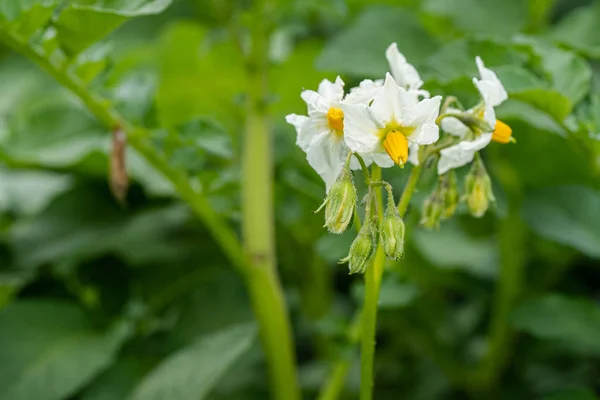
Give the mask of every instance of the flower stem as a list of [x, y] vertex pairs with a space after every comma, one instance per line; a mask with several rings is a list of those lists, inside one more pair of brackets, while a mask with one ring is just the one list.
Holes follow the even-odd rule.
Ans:
[[408, 208], [409, 204], [421, 175], [422, 167], [421, 165], [417, 166], [414, 166], [411, 172], [411, 174], [400, 199], [398, 205], [398, 210], [401, 217], [405, 217], [404, 216]]
[[268, 121], [269, 117], [267, 104], [268, 90], [268, 40], [270, 27], [268, 13], [269, 8], [268, 0], [254, 2], [253, 24], [251, 32], [252, 49], [246, 60], [246, 74], [248, 82], [248, 93], [245, 134], [243, 147], [242, 180], [242, 230], [244, 245], [250, 264], [247, 277], [252, 304], [260, 329], [260, 335], [267, 362], [270, 378], [272, 398], [286, 400], [300, 400], [300, 393], [297, 377], [292, 333], [284, 297], [276, 267], [273, 202], [273, 186], [272, 139]]
[[[361, 310], [356, 312], [349, 329], [348, 338], [349, 344], [356, 345], [362, 337], [363, 345], [370, 345], [372, 349], [370, 361], [361, 354], [361, 397], [364, 389], [366, 398], [372, 398], [373, 376], [373, 360], [375, 344], [376, 308], [385, 259], [382, 250], [378, 249], [372, 265], [365, 274], [366, 287], [371, 286], [368, 299], [371, 314], [366, 322], [363, 316], [367, 308], [367, 298]], [[331, 373], [321, 388], [318, 400], [336, 400], [341, 395], [352, 360], [344, 356], [335, 361]], [[399, 203], [399, 210], [401, 217], [405, 214], [421, 174], [421, 167], [414, 166]], [[363, 365], [370, 383], [363, 389], [366, 384], [363, 378]], [[370, 336], [363, 335], [363, 329], [368, 323]], [[372, 180], [380, 180], [381, 176], [372, 176]], [[368, 276], [370, 270], [374, 276]], [[373, 313], [373, 306], [375, 306], [375, 313]], [[381, 204], [381, 195], [378, 200]], [[380, 210], [384, 211], [380, 205]], [[377, 293], [377, 298], [373, 295]]]

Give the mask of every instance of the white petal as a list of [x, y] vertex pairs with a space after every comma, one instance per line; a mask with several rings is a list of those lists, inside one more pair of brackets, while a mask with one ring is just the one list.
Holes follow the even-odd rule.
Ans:
[[388, 168], [392, 167], [396, 165], [393, 161], [385, 151], [381, 152], [372, 153], [371, 156], [373, 158], [373, 162], [382, 168]]
[[369, 104], [374, 98], [383, 86], [383, 80], [374, 81], [367, 79], [361, 82], [358, 87], [355, 87], [350, 90], [350, 92], [344, 99], [345, 102], [353, 104]]
[[336, 103], [342, 100], [344, 93], [344, 83], [342, 79], [338, 76], [334, 83], [326, 79], [322, 80], [318, 87], [318, 93], [331, 103]]
[[380, 150], [380, 141], [377, 135], [378, 128], [370, 113], [369, 107], [363, 104], [349, 104], [341, 101], [340, 105], [344, 113], [344, 138], [347, 145], [352, 151], [360, 154], [365, 153], [370, 153]]
[[437, 142], [439, 138], [439, 127], [434, 123], [426, 123], [421, 125], [407, 138], [410, 143], [425, 145], [431, 144]]
[[401, 104], [401, 93], [410, 99], [410, 96], [407, 96], [406, 91], [398, 86], [392, 76], [388, 72], [382, 90], [377, 93], [371, 106], [371, 111], [377, 122], [383, 125], [394, 120], [401, 122], [402, 115], [406, 112]]
[[286, 121], [294, 126], [297, 132], [297, 136], [296, 143], [303, 151], [307, 150], [310, 143], [314, 137], [314, 130], [305, 129], [305, 125], [310, 121], [309, 117], [295, 114], [290, 114], [286, 116]]
[[488, 145], [491, 141], [492, 133], [483, 134], [473, 141], [463, 141], [440, 151], [441, 157], [438, 163], [438, 175], [445, 174], [448, 170], [460, 167], [469, 163], [473, 160], [475, 153]]
[[304, 90], [301, 94], [301, 98], [306, 102], [308, 110], [308, 115], [311, 117], [318, 116], [322, 116], [326, 115], [328, 111], [332, 104], [320, 94], [312, 90]]
[[496, 117], [494, 107], [486, 103], [485, 107], [484, 116], [483, 118], [488, 125], [492, 128], [492, 132], [494, 130], [496, 122]]
[[342, 141], [333, 133], [322, 133], [313, 140], [307, 152], [307, 159], [312, 168], [319, 174], [325, 183], [327, 192], [334, 183], [342, 169], [347, 156], [348, 150]]
[[414, 165], [417, 166], [419, 165], [419, 150], [420, 146], [417, 144], [411, 144], [409, 147], [409, 152], [408, 161]]
[[493, 107], [498, 106], [508, 98], [508, 95], [503, 85], [495, 73], [486, 67], [480, 57], [476, 57], [476, 63], [482, 80], [472, 79], [484, 99], [485, 102]]
[[441, 96], [436, 96], [430, 99], [424, 99], [417, 103], [412, 110], [412, 114], [409, 119], [406, 120], [406, 125], [416, 127], [422, 124], [435, 124], [437, 118], [439, 114], [440, 106], [442, 100]]
[[423, 82], [415, 68], [410, 64], [407, 61], [403, 54], [399, 52], [396, 43], [392, 43], [386, 50], [386, 57], [388, 61], [391, 73], [398, 85], [407, 90], [413, 89], [414, 90], [418, 89], [422, 86]]
[[[447, 117], [441, 120], [441, 127], [446, 133], [462, 138], [466, 136], [470, 131], [468, 127], [455, 117]], [[462, 111], [458, 109], [449, 107], [446, 111], [448, 113], [461, 113]]]

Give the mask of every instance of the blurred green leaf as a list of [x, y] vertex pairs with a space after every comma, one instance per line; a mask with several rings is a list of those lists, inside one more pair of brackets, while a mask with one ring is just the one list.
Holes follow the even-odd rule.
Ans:
[[35, 214], [42, 210], [53, 198], [69, 189], [72, 185], [72, 178], [67, 175], [49, 172], [39, 171], [29, 171], [5, 170], [0, 168], [0, 212], [9, 210], [17, 213], [30, 215]]
[[550, 37], [562, 44], [579, 51], [590, 57], [596, 58], [600, 58], [600, 37], [597, 33], [597, 28], [600, 23], [600, 2], [595, 1], [590, 6], [577, 9], [570, 13], [555, 26], [551, 32]]
[[77, 56], [73, 65], [75, 74], [85, 83], [89, 83], [97, 77], [101, 72], [105, 70], [108, 64], [108, 54], [111, 49], [107, 44], [102, 43], [91, 47]]
[[524, 303], [515, 310], [511, 319], [513, 325], [517, 328], [539, 338], [557, 340], [562, 342], [569, 343], [575, 347], [583, 349], [587, 353], [600, 354], [600, 306], [594, 302], [582, 299], [573, 299], [558, 295], [547, 295], [547, 296]]
[[517, 66], [522, 65], [526, 58], [506, 43], [493, 40], [476, 39], [470, 38], [468, 39], [458, 39], [443, 46], [437, 51], [430, 55], [427, 59], [424, 77], [426, 79], [435, 79], [443, 83], [448, 83], [454, 80], [464, 77], [468, 77], [470, 82], [472, 77], [479, 76], [475, 62], [475, 57], [480, 56], [488, 68], [495, 70], [498, 66], [506, 65]]
[[156, 100], [159, 121], [163, 126], [172, 127], [203, 115], [213, 116], [229, 125], [235, 125], [236, 117], [240, 116], [240, 111], [234, 102], [234, 97], [245, 90], [245, 77], [243, 73], [243, 62], [232, 43], [227, 41], [221, 42], [214, 42], [207, 38], [205, 28], [190, 22], [178, 22], [169, 26], [162, 32], [159, 46], [160, 78]]
[[516, 42], [529, 46], [530, 50], [540, 59], [542, 68], [549, 77], [553, 89], [568, 97], [574, 105], [578, 104], [586, 95], [590, 89], [592, 73], [589, 65], [586, 60], [576, 55], [575, 53], [555, 47], [546, 41], [525, 37], [519, 37]]
[[118, 324], [112, 329], [106, 332], [95, 332], [80, 309], [70, 303], [47, 300], [23, 300], [10, 305], [0, 312], [0, 357], [3, 361], [3, 372], [0, 376], [0, 400], [57, 400], [68, 398], [111, 363], [118, 349], [129, 334], [129, 329], [126, 325]]
[[51, 18], [55, 7], [62, 2], [59, 0], [0, 0], [0, 22], [7, 24], [10, 29], [27, 38], [45, 25]]
[[527, 195], [524, 202], [522, 212], [523, 218], [534, 231], [545, 238], [556, 241], [562, 244], [569, 245], [591, 257], [600, 258], [600, 252], [600, 201], [600, 193], [585, 187], [572, 186], [568, 187], [557, 187], [538, 190]]
[[438, 44], [419, 23], [415, 15], [402, 8], [376, 7], [365, 10], [350, 26], [328, 41], [317, 61], [317, 67], [322, 70], [366, 78], [382, 78], [388, 70], [388, 66], [385, 56], [385, 50], [392, 42], [396, 42], [400, 51], [405, 55], [410, 63], [417, 65], [423, 62], [428, 55], [437, 49]]
[[62, 47], [69, 56], [74, 56], [94, 43], [100, 40], [129, 19], [135, 17], [160, 13], [169, 6], [172, 0], [144, 0], [138, 1], [116, 0], [102, 0], [92, 5], [85, 1], [76, 1], [64, 7], [54, 22], [57, 30], [57, 37]]
[[82, 400], [106, 400], [125, 399], [131, 392], [135, 386], [147, 372], [148, 368], [142, 361], [132, 358], [125, 358], [118, 361], [105, 371], [86, 389], [81, 397]]
[[174, 398], [182, 400], [193, 400], [204, 399], [217, 383], [227, 370], [233, 366], [237, 359], [250, 349], [256, 337], [256, 327], [252, 324], [235, 326], [213, 334], [199, 338], [194, 344], [175, 353], [150, 372], [134, 391], [130, 400], [162, 400], [168, 398]]
[[505, 66], [497, 69], [498, 76], [505, 86], [510, 98], [516, 99], [530, 104], [536, 108], [552, 116], [557, 122], [562, 123], [572, 110], [573, 104], [567, 96], [556, 90], [551, 89], [542, 81], [532, 73], [523, 68], [515, 66]]
[[224, 158], [232, 158], [233, 153], [231, 138], [219, 124], [212, 120], [205, 118], [199, 118], [178, 126], [179, 133], [183, 141], [188, 143], [198, 149], [203, 150], [212, 155]]
[[468, 34], [477, 34], [507, 36], [517, 32], [523, 28], [527, 22], [528, 12], [528, 2], [520, 0], [504, 0], [500, 1], [486, 0], [456, 0], [452, 1], [442, 0], [425, 0], [422, 9], [431, 14], [441, 16], [449, 19], [454, 25], [457, 28]]
[[598, 398], [594, 392], [590, 389], [576, 388], [578, 389], [573, 389], [566, 389], [552, 394], [545, 397], [544, 396], [544, 400], [597, 400]]
[[417, 248], [426, 259], [437, 267], [449, 269], [462, 269], [476, 276], [489, 279], [497, 276], [498, 258], [497, 250], [493, 240], [485, 238], [481, 239], [470, 237], [456, 224], [444, 223], [439, 231], [418, 230], [414, 232], [413, 239]]

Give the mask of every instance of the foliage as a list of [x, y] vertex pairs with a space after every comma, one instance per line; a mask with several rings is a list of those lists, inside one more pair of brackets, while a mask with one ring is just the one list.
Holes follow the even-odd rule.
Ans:
[[[193, 0], [17, 0], [0, 0], [0, 40], [35, 51], [14, 52], [6, 45], [0, 54], [0, 400], [208, 398], [212, 400], [268, 398], [267, 360], [259, 344], [244, 279], [209, 223], [196, 217], [199, 209], [210, 209], [237, 233], [242, 216], [241, 190], [245, 104], [251, 86], [242, 55], [249, 51], [248, 35], [263, 22], [252, 19], [248, 2]], [[598, 298], [600, 243], [600, 69], [600, 0], [404, 0], [399, 2], [354, 0], [316, 1], [295, 0], [277, 3], [270, 17], [275, 28], [269, 40], [269, 113], [274, 149], [274, 198], [277, 263], [292, 321], [302, 389], [307, 398], [315, 397], [337, 361], [347, 362], [349, 371], [340, 399], [357, 399], [358, 353], [352, 343], [352, 315], [361, 303], [364, 284], [336, 262], [345, 255], [355, 234], [328, 236], [316, 211], [326, 193], [319, 177], [308, 166], [283, 115], [305, 112], [298, 93], [340, 73], [351, 88], [364, 76], [378, 78], [387, 71], [383, 51], [393, 40], [422, 74], [426, 89], [435, 94], [458, 94], [465, 107], [476, 103], [474, 56], [479, 55], [503, 80], [511, 98], [498, 109], [500, 118], [511, 125], [518, 144], [488, 147], [484, 153], [498, 201], [492, 213], [479, 220], [468, 219], [466, 205], [458, 206], [458, 217], [430, 233], [418, 227], [419, 209], [437, 178], [424, 175], [405, 218], [407, 241], [402, 261], [388, 261], [380, 290], [375, 399], [428, 399], [477, 397], [489, 392], [503, 398], [594, 399], [599, 383], [600, 309]], [[131, 184], [124, 205], [112, 198], [106, 179], [111, 161], [111, 128], [77, 95], [39, 68], [39, 58], [72, 77], [82, 91], [102, 99], [138, 128], [125, 155]], [[384, 171], [384, 179], [401, 189], [410, 167]], [[189, 193], [201, 193], [208, 203], [189, 208]]]

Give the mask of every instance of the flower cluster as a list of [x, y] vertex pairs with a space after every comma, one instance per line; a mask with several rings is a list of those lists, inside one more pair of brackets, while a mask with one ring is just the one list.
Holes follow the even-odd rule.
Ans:
[[[356, 211], [358, 194], [354, 185], [352, 171], [362, 169], [366, 177], [369, 192], [365, 198], [365, 218], [347, 257], [351, 272], [363, 272], [369, 264], [379, 242], [388, 257], [396, 259], [402, 257], [405, 226], [398, 209], [395, 205], [392, 188], [386, 181], [370, 181], [368, 169], [370, 165], [385, 168], [404, 165], [409, 162], [415, 165], [437, 165], [439, 180], [437, 187], [422, 207], [423, 213], [422, 224], [427, 227], [438, 227], [441, 220], [452, 217], [460, 199], [454, 170], [472, 162], [472, 168], [465, 180], [466, 193], [463, 197], [473, 215], [479, 217], [485, 213], [490, 202], [494, 201], [489, 177], [478, 152], [492, 142], [505, 143], [513, 141], [511, 127], [496, 119], [495, 108], [507, 99], [507, 92], [494, 72], [484, 66], [483, 61], [477, 56], [476, 63], [480, 76], [472, 80], [482, 100], [472, 108], [464, 110], [454, 97], [447, 97], [442, 105], [442, 96], [431, 97], [430, 93], [422, 89], [423, 83], [418, 72], [398, 50], [394, 42], [385, 52], [390, 72], [381, 80], [365, 80], [345, 93], [343, 80], [338, 76], [334, 82], [323, 80], [316, 91], [304, 90], [300, 95], [307, 105], [308, 115], [289, 114], [286, 119], [297, 131], [297, 145], [306, 153], [308, 162], [325, 182], [327, 196], [324, 203], [326, 226], [332, 233], [340, 233], [346, 230], [352, 220], [359, 218]], [[384, 187], [387, 192], [387, 204], [385, 212], [379, 212], [374, 193], [373, 187]]]

